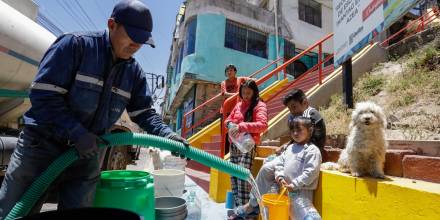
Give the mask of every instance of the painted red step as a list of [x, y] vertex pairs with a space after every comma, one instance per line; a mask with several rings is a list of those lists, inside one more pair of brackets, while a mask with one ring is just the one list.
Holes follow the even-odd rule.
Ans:
[[221, 142], [219, 141], [217, 142], [203, 142], [202, 145], [203, 150], [219, 150], [220, 148]]
[[[188, 161], [187, 166], [187, 167], [192, 169], [195, 170], [206, 173], [210, 173], [210, 167], [208, 167], [195, 161], [191, 160], [192, 161]], [[218, 157], [220, 157], [221, 152], [220, 149], [204, 150], [205, 152], [209, 153]]]
[[282, 104], [281, 105], [277, 105], [269, 106], [267, 109], [268, 112], [272, 112], [274, 111], [278, 112], [284, 109], [285, 108], [287, 107]]
[[408, 178], [415, 179], [432, 182], [436, 183], [440, 183], [440, 157], [435, 157], [416, 155], [405, 155], [403, 161], [403, 177]]
[[191, 169], [210, 174], [210, 167], [208, 167], [193, 160], [187, 162], [187, 166], [186, 167]]
[[384, 169], [385, 174], [388, 175], [400, 177], [404, 176], [403, 175], [403, 162], [402, 162], [405, 155], [415, 155], [416, 153], [415, 151], [411, 150], [410, 150], [409, 150], [387, 149], [386, 153], [386, 157]]
[[[283, 99], [292, 89], [297, 88], [301, 89], [306, 92], [311, 88], [319, 83], [319, 78], [318, 71], [314, 71], [308, 75], [303, 78], [300, 82], [296, 83], [290, 83], [287, 85], [282, 87], [282, 92], [278, 94], [277, 95], [275, 91], [276, 96], [270, 97], [270, 100], [266, 102], [268, 111], [268, 116], [270, 120], [274, 117], [286, 107], [283, 104]], [[322, 79], [323, 79], [327, 76], [333, 72], [334, 69], [332, 65], [324, 67], [323, 72]]]
[[221, 151], [219, 150], [203, 150], [208, 153], [209, 153], [218, 157], [220, 157]]
[[325, 162], [337, 162], [339, 158], [340, 152], [341, 154], [342, 149], [329, 147], [325, 147], [323, 151], [322, 157], [322, 161]]
[[283, 104], [283, 101], [284, 97], [289, 93], [285, 92], [287, 93], [282, 93], [278, 95], [280, 96], [273, 99], [266, 103], [270, 106], [271, 105], [278, 105]]
[[220, 142], [221, 140], [221, 135], [219, 134], [215, 135], [212, 135], [211, 138], [211, 142]]
[[271, 105], [268, 109], [268, 112], [273, 112], [278, 113], [284, 109], [285, 108], [287, 108], [283, 105], [279, 105], [275, 106], [272, 107]]
[[274, 113], [277, 114], [283, 110], [283, 109], [287, 107], [284, 106], [277, 106], [279, 107], [274, 107], [267, 110], [268, 114]]
[[186, 175], [192, 179], [196, 184], [202, 188], [205, 192], [209, 193], [209, 186], [210, 178], [210, 174], [204, 173], [187, 167], [185, 170]]
[[275, 106], [271, 106], [268, 108], [268, 112], [270, 111], [274, 111], [278, 112], [284, 109], [285, 108], [287, 107], [283, 105], [277, 105]]

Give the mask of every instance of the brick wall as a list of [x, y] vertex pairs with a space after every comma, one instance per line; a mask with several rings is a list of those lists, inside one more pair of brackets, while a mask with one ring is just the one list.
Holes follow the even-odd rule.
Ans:
[[[202, 104], [211, 98], [217, 95], [220, 91], [220, 85], [218, 84], [197, 84], [196, 88], [195, 107], [196, 107]], [[218, 99], [212, 102], [206, 106], [199, 110], [195, 112], [195, 118], [194, 122], [196, 123], [200, 120], [202, 119], [212, 112], [219, 112], [221, 104], [222, 104], [222, 100], [223, 99], [219, 98]], [[215, 119], [218, 117], [215, 117], [205, 122], [198, 128], [195, 130], [197, 131], [209, 124]]]

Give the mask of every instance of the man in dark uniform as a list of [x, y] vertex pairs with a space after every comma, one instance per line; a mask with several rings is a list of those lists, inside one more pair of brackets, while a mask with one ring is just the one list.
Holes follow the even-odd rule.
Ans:
[[123, 0], [116, 5], [108, 22], [108, 31], [64, 34], [57, 39], [46, 52], [39, 66], [37, 75], [30, 87], [31, 109], [24, 114], [25, 127], [19, 136], [18, 144], [13, 154], [0, 191], [0, 219], [4, 218], [30, 185], [50, 164], [54, 160], [71, 147], [76, 147], [80, 158], [64, 172], [60, 181], [59, 201], [58, 209], [67, 209], [92, 206], [96, 186], [100, 173], [97, 146], [101, 135], [106, 134], [126, 109], [131, 119], [148, 133], [179, 141], [187, 145], [186, 140], [172, 131], [154, 110], [152, 95], [148, 87], [146, 76], [139, 64], [132, 56], [145, 44], [154, 45], [151, 35], [153, 26], [150, 11], [142, 2], [135, 0]]

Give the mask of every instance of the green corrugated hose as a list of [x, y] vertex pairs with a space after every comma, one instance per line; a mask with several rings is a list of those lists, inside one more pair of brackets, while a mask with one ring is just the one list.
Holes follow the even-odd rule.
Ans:
[[[110, 146], [123, 145], [139, 145], [145, 147], [153, 146], [165, 150], [174, 151], [205, 165], [219, 170], [241, 179], [248, 180], [250, 174], [249, 170], [240, 166], [231, 163], [213, 155], [192, 147], [185, 147], [182, 143], [161, 137], [146, 134], [132, 133], [118, 133], [101, 136], [103, 139], [108, 141]], [[78, 156], [76, 150], [72, 148], [58, 158], [49, 166], [47, 170], [43, 172], [23, 195], [7, 216], [6, 220], [14, 219], [19, 217], [26, 216], [34, 206], [35, 204], [44, 193], [52, 182], [70, 165], [78, 159]], [[99, 146], [103, 148], [107, 146]]]

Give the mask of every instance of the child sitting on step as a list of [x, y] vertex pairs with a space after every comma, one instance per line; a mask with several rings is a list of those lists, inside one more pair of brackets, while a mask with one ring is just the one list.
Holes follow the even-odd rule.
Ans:
[[[286, 187], [289, 192], [291, 219], [300, 220], [320, 220], [321, 218], [319, 214], [313, 205], [313, 194], [318, 184], [321, 160], [321, 154], [317, 146], [310, 142], [313, 131], [313, 124], [310, 118], [299, 116], [292, 120], [289, 124], [290, 134], [294, 142], [288, 146], [284, 152], [280, 155], [274, 173], [259, 172], [256, 178], [256, 182], [261, 195], [266, 194], [270, 189], [273, 179], [268, 181], [267, 175], [273, 176], [280, 186]], [[256, 216], [259, 212], [259, 208], [257, 200], [252, 194], [249, 203], [238, 207], [229, 219], [244, 219]]]

